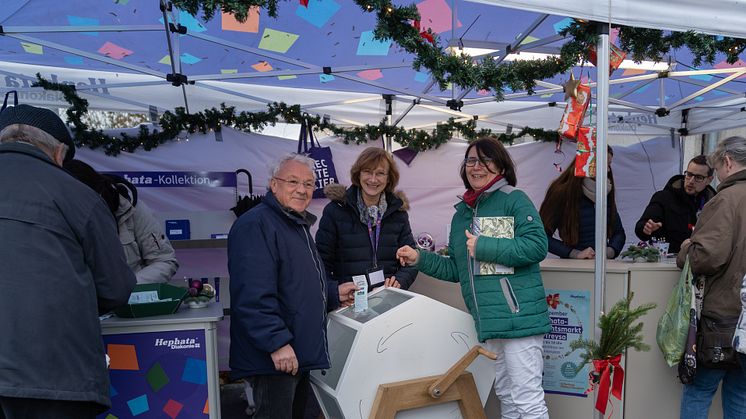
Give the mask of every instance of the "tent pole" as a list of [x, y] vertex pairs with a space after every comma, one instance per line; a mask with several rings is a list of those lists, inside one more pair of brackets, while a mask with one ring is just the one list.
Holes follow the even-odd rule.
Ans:
[[[607, 231], [607, 163], [608, 158], [607, 147], [609, 91], [609, 53], [610, 49], [609, 34], [609, 24], [597, 22], [596, 24], [599, 36], [597, 47], [597, 78], [596, 101], [597, 105], [596, 128], [597, 139], [596, 150], [596, 176], [595, 233], [594, 303], [595, 321], [594, 333], [596, 341], [600, 343], [601, 331], [598, 325], [601, 313], [605, 312], [605, 291]], [[596, 418], [604, 419], [599, 411], [594, 411]]]
[[[391, 127], [393, 122], [393, 103], [394, 95], [388, 94], [384, 94], [383, 98], [385, 101], [385, 105], [386, 123], [387, 127]], [[392, 136], [387, 134], [385, 137], [385, 148], [387, 151], [392, 152]]]

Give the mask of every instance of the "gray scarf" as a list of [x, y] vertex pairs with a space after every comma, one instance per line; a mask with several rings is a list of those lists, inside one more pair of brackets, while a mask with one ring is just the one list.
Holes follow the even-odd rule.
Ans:
[[368, 207], [365, 203], [363, 198], [361, 189], [358, 190], [357, 208], [359, 212], [360, 220], [363, 224], [367, 225], [370, 218], [371, 224], [374, 225], [377, 219], [379, 214], [383, 215], [387, 209], [386, 193], [382, 192], [380, 196], [378, 205]]
[[[595, 178], [585, 177], [582, 183], [582, 188], [583, 194], [595, 204], [596, 200], [596, 182]], [[612, 189], [612, 185], [610, 179], [607, 178], [607, 194], [611, 193]]]

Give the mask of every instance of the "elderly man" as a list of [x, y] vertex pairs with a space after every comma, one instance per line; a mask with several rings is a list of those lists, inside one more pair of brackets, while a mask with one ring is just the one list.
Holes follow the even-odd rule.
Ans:
[[710, 185], [713, 178], [713, 169], [708, 165], [706, 156], [700, 155], [691, 159], [684, 174], [673, 176], [662, 190], [655, 193], [635, 227], [636, 235], [642, 240], [648, 241], [652, 237], [663, 239], [669, 243], [669, 253], [678, 253], [683, 241], [689, 238], [696, 223], [700, 212], [704, 206], [716, 193]]
[[0, 267], [0, 288], [2, 295], [0, 310], [0, 419], [33, 418], [92, 418], [110, 406], [109, 381], [98, 315], [126, 303], [136, 281], [125, 260], [113, 217], [100, 197], [61, 168], [63, 160], [74, 155], [74, 145], [65, 125], [53, 111], [20, 104], [0, 112]]
[[228, 241], [228, 261], [230, 278], [231, 314], [231, 332], [230, 365], [234, 378], [248, 378], [253, 387], [256, 410], [253, 419], [286, 418], [302, 418], [309, 387], [309, 371], [330, 368], [326, 336], [326, 312], [352, 300], [355, 289], [354, 283], [341, 284], [328, 280], [309, 228], [317, 218], [306, 211], [315, 188], [314, 161], [302, 155], [291, 154], [282, 158], [279, 163], [271, 172], [270, 189], [261, 204], [241, 216], [232, 226]]

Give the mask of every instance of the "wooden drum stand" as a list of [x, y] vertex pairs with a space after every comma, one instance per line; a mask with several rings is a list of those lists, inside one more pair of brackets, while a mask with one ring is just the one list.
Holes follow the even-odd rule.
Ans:
[[370, 419], [393, 419], [399, 411], [429, 406], [452, 401], [457, 401], [463, 419], [487, 419], [485, 414], [472, 373], [464, 370], [481, 354], [495, 361], [496, 355], [477, 345], [472, 348], [449, 369], [445, 374], [384, 384], [379, 385], [376, 397], [372, 406]]

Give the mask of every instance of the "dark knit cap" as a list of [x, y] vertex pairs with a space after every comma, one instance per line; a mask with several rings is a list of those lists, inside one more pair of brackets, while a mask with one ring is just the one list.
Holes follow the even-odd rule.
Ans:
[[48, 109], [23, 104], [7, 108], [0, 113], [0, 131], [9, 125], [18, 124], [28, 125], [42, 130], [69, 147], [65, 157], [65, 161], [71, 160], [74, 156], [75, 152], [75, 146], [72, 138], [66, 126], [60, 117], [54, 112]]

